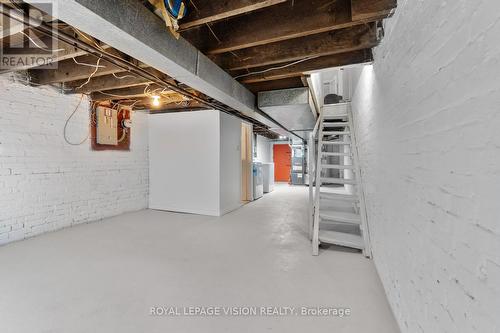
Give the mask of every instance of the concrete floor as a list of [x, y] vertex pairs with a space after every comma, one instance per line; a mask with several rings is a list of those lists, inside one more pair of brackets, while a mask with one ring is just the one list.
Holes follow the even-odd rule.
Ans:
[[[102, 222], [78, 226], [9, 245], [0, 248], [0, 331], [4, 333], [25, 332], [135, 332], [308, 332], [398, 332], [373, 263], [356, 252], [331, 248], [322, 250], [319, 257], [313, 257], [307, 237], [307, 188], [279, 185], [276, 191], [221, 218], [152, 211], [144, 211], [122, 215]], [[255, 306], [258, 311], [264, 306], [301, 307], [343, 307], [352, 309], [350, 317], [280, 316], [224, 316], [202, 317], [176, 316], [151, 316], [150, 311], [153, 306], [176, 307], [182, 312], [184, 306]]]

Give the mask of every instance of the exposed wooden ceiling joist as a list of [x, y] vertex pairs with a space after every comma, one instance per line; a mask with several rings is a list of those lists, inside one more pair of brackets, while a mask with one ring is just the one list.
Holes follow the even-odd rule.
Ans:
[[120, 89], [109, 90], [103, 91], [98, 91], [91, 94], [92, 100], [97, 101], [109, 100], [126, 99], [148, 97], [151, 95], [155, 95], [167, 98], [175, 98], [175, 101], [182, 101], [187, 99], [179, 94], [172, 91], [168, 91], [158, 85], [154, 84], [149, 86], [141, 86], [131, 87]]
[[222, 67], [230, 70], [234, 70], [257, 67], [293, 61], [313, 56], [321, 56], [337, 54], [369, 48], [376, 46], [378, 42], [377, 34], [376, 23], [369, 23], [369, 24], [333, 31], [318, 34], [279, 42], [245, 49], [223, 54], [215, 55], [212, 59]]
[[[41, 84], [46, 84], [61, 83], [78, 80], [86, 79], [92, 75], [95, 77], [123, 72], [123, 69], [104, 60], [100, 61], [99, 64], [100, 68], [95, 72], [95, 67], [84, 65], [79, 65], [74, 62], [73, 59], [58, 62], [58, 70], [45, 70], [35, 69], [30, 71], [30, 75], [34, 83]], [[80, 64], [97, 65], [97, 58], [91, 55], [78, 57], [77, 60]]]
[[[159, 106], [151, 109], [151, 113], [162, 113], [175, 111], [177, 112], [197, 110], [204, 110], [209, 109], [207, 106], [197, 101], [191, 100], [190, 101], [186, 101], [174, 103], [166, 103]], [[149, 100], [144, 100], [137, 104], [148, 107], [151, 107]]]
[[334, 55], [320, 57], [312, 59], [283, 68], [262, 72], [274, 67], [255, 68], [255, 71], [260, 73], [249, 75], [247, 75], [242, 71], [240, 75], [245, 75], [240, 77], [239, 80], [244, 83], [253, 83], [257, 82], [282, 79], [292, 77], [300, 77], [303, 73], [316, 70], [335, 67], [345, 66], [353, 64], [359, 64], [373, 61], [372, 49], [366, 49], [362, 50]]
[[[102, 59], [98, 62], [98, 58], [93, 55], [86, 55], [61, 61], [58, 62], [56, 71], [52, 69], [48, 70], [34, 68], [30, 71], [30, 75], [35, 83], [40, 84], [45, 84], [62, 83], [79, 80], [88, 79], [91, 75], [92, 78], [124, 72], [125, 70], [122, 68]], [[105, 52], [118, 56], [123, 56], [121, 53], [113, 49], [110, 49]], [[97, 63], [99, 67], [96, 72]], [[143, 64], [139, 66], [148, 67]]]
[[255, 93], [263, 91], [267, 91], [283, 89], [304, 87], [303, 82], [300, 77], [291, 77], [283, 79], [276, 80], [264, 81], [246, 84], [248, 89]]
[[[94, 78], [90, 80], [87, 84], [83, 85], [87, 81], [86, 79], [82, 80], [68, 82], [65, 84], [65, 88], [74, 89], [74, 92], [87, 94], [93, 92], [97, 91], [101, 91], [131, 87], [138, 86], [143, 86], [152, 82], [126, 73], [115, 75], [108, 75]], [[81, 88], [77, 88], [81, 86]]]
[[235, 0], [217, 1], [195, 0], [189, 1], [190, 9], [190, 13], [182, 21], [180, 25], [180, 30], [186, 30], [201, 25], [218, 21], [267, 7], [288, 1], [286, 0]]
[[369, 0], [371, 1], [363, 0], [351, 0], [352, 4], [352, 21], [364, 20], [369, 19], [374, 16], [382, 16], [386, 17], [392, 14], [397, 5], [397, 0]]

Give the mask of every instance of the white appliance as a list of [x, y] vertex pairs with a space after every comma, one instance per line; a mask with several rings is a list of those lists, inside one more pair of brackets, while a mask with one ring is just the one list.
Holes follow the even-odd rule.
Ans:
[[254, 200], [258, 199], [262, 197], [264, 193], [263, 178], [263, 168], [262, 163], [258, 162], [254, 162], [253, 165], [253, 186]]
[[272, 192], [274, 189], [275, 182], [274, 181], [274, 163], [263, 163], [262, 168], [263, 166], [263, 192], [266, 193]]

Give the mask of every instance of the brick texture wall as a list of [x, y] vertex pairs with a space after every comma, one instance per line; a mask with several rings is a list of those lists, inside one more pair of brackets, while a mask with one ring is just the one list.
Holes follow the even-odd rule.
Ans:
[[[0, 85], [0, 245], [74, 225], [98, 220], [125, 212], [139, 210], [147, 207], [148, 197], [148, 140], [146, 114], [134, 113], [131, 152], [91, 152], [89, 140], [80, 146], [73, 146], [66, 143], [63, 137], [63, 130], [66, 120], [73, 111], [80, 100], [79, 96], [61, 94], [51, 88], [32, 88], [19, 83], [13, 83], [11, 78], [1, 77]], [[72, 142], [80, 142], [88, 133], [89, 116], [88, 111], [88, 101], [85, 97], [78, 110], [68, 125], [68, 139]]]
[[353, 71], [355, 88], [353, 105], [375, 262], [402, 332], [479, 332], [500, 332], [500, 58], [500, 1], [443, 0], [423, 1], [401, 1], [395, 16], [387, 22], [385, 40], [376, 50], [374, 67], [367, 66], [360, 72]]

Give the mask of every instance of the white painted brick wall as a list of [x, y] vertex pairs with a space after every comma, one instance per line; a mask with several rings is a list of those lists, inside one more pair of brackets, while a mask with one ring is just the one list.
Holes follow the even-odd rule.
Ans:
[[500, 332], [500, 2], [492, 0], [477, 1], [465, 0], [408, 0], [400, 1], [395, 17], [388, 21], [385, 40], [376, 51], [374, 68], [365, 67], [359, 79], [353, 100], [360, 150], [360, 155], [375, 262], [393, 309], [403, 332]]
[[[7, 78], [0, 76], [0, 245], [77, 224], [94, 221], [129, 211], [139, 210], [147, 207], [148, 197], [148, 142], [146, 114], [133, 113], [132, 143], [130, 152], [91, 151], [89, 141], [80, 146], [70, 146], [63, 140], [63, 129], [66, 120], [78, 103], [79, 96], [61, 94], [49, 88], [34, 88], [13, 82]], [[70, 122], [68, 128], [68, 136], [71, 142], [80, 142], [88, 133], [88, 102], [85, 98], [79, 109]]]

